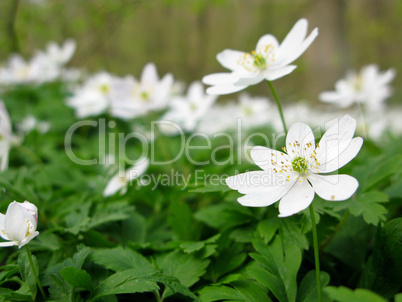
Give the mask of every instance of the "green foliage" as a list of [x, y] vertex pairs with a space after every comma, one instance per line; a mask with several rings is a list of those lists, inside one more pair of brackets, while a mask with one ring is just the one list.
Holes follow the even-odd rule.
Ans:
[[364, 289], [360, 289], [352, 290], [348, 288], [344, 287], [326, 287], [325, 292], [329, 294], [329, 295], [333, 301], [342, 302], [366, 301], [375, 302], [386, 302], [387, 300], [376, 294], [368, 290]]
[[248, 268], [247, 272], [260, 283], [269, 289], [276, 298], [280, 301], [296, 301], [297, 287], [296, 276], [301, 263], [302, 257], [300, 249], [295, 246], [288, 246], [284, 252], [281, 237], [276, 236], [271, 244], [267, 246], [262, 240], [258, 238], [253, 241], [253, 245], [258, 253], [251, 253], [250, 256], [258, 262], [262, 266], [253, 266]]

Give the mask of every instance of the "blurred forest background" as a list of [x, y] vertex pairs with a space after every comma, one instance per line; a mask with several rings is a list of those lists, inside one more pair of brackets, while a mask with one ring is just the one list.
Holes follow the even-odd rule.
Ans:
[[[287, 101], [297, 101], [301, 98], [307, 98], [310, 102], [318, 103], [318, 93], [324, 90], [332, 90], [336, 80], [344, 76], [349, 68], [359, 69], [366, 64], [377, 63], [382, 71], [394, 66], [398, 73], [393, 83], [395, 94], [388, 102], [401, 104], [402, 95], [402, 59], [402, 0], [84, 0], [0, 0], [0, 24], [0, 62], [5, 62], [11, 53], [19, 52], [27, 59], [38, 49], [44, 48], [47, 42], [53, 40], [59, 43], [70, 37], [77, 41], [77, 51], [69, 65], [93, 72], [104, 70], [120, 76], [131, 74], [138, 78], [146, 62], [155, 62], [160, 75], [172, 72], [176, 80], [182, 80], [186, 83], [201, 79], [204, 75], [225, 70], [216, 60], [216, 54], [226, 48], [248, 51], [253, 50], [258, 40], [263, 34], [272, 33], [281, 42], [297, 20], [305, 16], [309, 21], [309, 34], [314, 27], [319, 27], [319, 36], [302, 57], [295, 62], [298, 68], [294, 74], [274, 82], [281, 99]], [[254, 95], [269, 95], [268, 86], [258, 85], [248, 89]]]

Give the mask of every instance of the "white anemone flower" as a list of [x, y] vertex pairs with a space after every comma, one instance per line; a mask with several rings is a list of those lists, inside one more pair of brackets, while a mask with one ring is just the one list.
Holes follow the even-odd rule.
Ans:
[[319, 175], [323, 173], [331, 173], [342, 167], [356, 156], [362, 145], [363, 139], [359, 137], [353, 138], [357, 122], [351, 116], [346, 115], [328, 129], [316, 147], [313, 132], [307, 124], [301, 123], [296, 123], [290, 128], [286, 138], [286, 147], [282, 152], [259, 146], [254, 147], [251, 151], [251, 158], [263, 171], [246, 172], [226, 179], [227, 185], [245, 195], [239, 198], [238, 202], [244, 206], [257, 207], [269, 206], [279, 200], [279, 217], [290, 216], [305, 209], [311, 204], [315, 194], [326, 200], [338, 201], [347, 199], [353, 195], [358, 186], [358, 182], [354, 177], [347, 175]]
[[144, 68], [142, 72], [140, 81], [130, 76], [115, 82], [115, 87], [113, 91], [111, 106], [111, 115], [118, 118], [127, 119], [135, 118], [146, 114], [151, 111], [157, 111], [166, 109], [170, 98], [173, 81], [173, 76], [170, 74], [166, 74], [163, 78], [159, 79], [156, 67], [153, 63], [148, 63]]
[[26, 244], [31, 240], [36, 237], [40, 232], [36, 231], [38, 218], [38, 211], [37, 207], [33, 204], [27, 201], [20, 203], [13, 201], [8, 207], [5, 215], [0, 213], [0, 236], [4, 239], [9, 241], [7, 242], [1, 242], [0, 245], [2, 247], [12, 246], [16, 245], [20, 248]]
[[103, 196], [106, 197], [111, 196], [115, 194], [119, 191], [123, 194], [125, 194], [127, 190], [127, 186], [135, 179], [138, 178], [145, 173], [150, 163], [148, 158], [143, 157], [136, 161], [136, 162], [132, 167], [126, 170], [124, 176], [120, 176], [118, 173], [111, 178], [105, 188], [103, 192]]
[[255, 49], [249, 53], [235, 50], [227, 49], [217, 55], [217, 59], [222, 66], [230, 70], [230, 73], [219, 73], [208, 75], [203, 78], [204, 83], [213, 86], [207, 89], [207, 93], [221, 95], [240, 91], [251, 85], [254, 85], [264, 80], [272, 81], [282, 77], [292, 72], [298, 66], [288, 65], [298, 58], [310, 45], [318, 35], [318, 28], [315, 28], [306, 39], [308, 23], [306, 19], [300, 19], [293, 27], [280, 45], [276, 38], [270, 34], [266, 34], [260, 38]]
[[67, 104], [71, 107], [75, 109], [76, 116], [79, 118], [84, 118], [90, 116], [94, 116], [99, 115], [107, 111], [110, 106], [110, 100], [112, 87], [112, 83], [115, 79], [115, 77], [106, 72], [101, 72], [94, 75], [85, 82], [83, 86], [80, 87], [75, 90], [74, 95], [67, 100]]
[[[195, 130], [200, 121], [207, 113], [216, 100], [217, 96], [206, 95], [203, 86], [200, 82], [196, 81], [190, 85], [186, 96], [179, 96], [173, 97], [170, 103], [170, 108], [167, 112], [161, 119], [161, 121], [169, 121], [177, 125], [185, 132], [191, 132]], [[166, 126], [168, 127], [160, 127], [163, 133], [168, 134], [177, 134], [177, 127]], [[162, 126], [166, 124], [161, 124]]]
[[324, 102], [331, 103], [343, 108], [349, 107], [355, 103], [359, 103], [365, 105], [368, 109], [375, 110], [380, 109], [385, 100], [392, 95], [392, 90], [389, 85], [396, 75], [395, 69], [390, 69], [382, 73], [379, 71], [379, 67], [374, 64], [363, 67], [359, 73], [352, 71], [348, 72], [345, 78], [336, 82], [335, 87], [335, 91], [330, 91], [322, 92], [319, 96], [320, 100]]

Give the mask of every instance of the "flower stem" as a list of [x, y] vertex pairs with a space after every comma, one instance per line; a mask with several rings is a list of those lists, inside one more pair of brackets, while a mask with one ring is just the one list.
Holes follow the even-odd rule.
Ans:
[[38, 287], [45, 301], [47, 299], [41, 284], [34, 266], [30, 250], [28, 246], [29, 245], [25, 245], [27, 255], [31, 268], [33, 274], [36, 281]]
[[278, 107], [279, 112], [282, 123], [285, 133], [287, 133], [287, 129], [284, 117], [282, 108], [275, 90], [273, 86], [271, 81], [267, 81], [268, 84], [270, 88], [272, 94], [275, 100]]
[[309, 207], [310, 213], [311, 218], [312, 226], [313, 241], [314, 247], [315, 267], [316, 271], [317, 294], [317, 301], [320, 302], [322, 301], [321, 286], [320, 270], [319, 255], [319, 249], [317, 236], [317, 232], [314, 209], [312, 204], [311, 203]]

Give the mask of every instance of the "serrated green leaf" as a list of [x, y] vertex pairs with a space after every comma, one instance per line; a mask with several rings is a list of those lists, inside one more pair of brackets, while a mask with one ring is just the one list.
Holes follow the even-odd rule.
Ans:
[[197, 258], [193, 255], [185, 254], [179, 251], [174, 251], [168, 254], [162, 255], [156, 258], [156, 262], [157, 266], [161, 269], [164, 274], [176, 277], [182, 284], [188, 287], [196, 283], [199, 279], [205, 272], [208, 265], [210, 261], [206, 259], [202, 260]]
[[[22, 280], [26, 283], [30, 290], [30, 295], [34, 301], [37, 293], [37, 288], [36, 279], [32, 270], [29, 260], [28, 261], [27, 251], [25, 248], [24, 251], [20, 254], [18, 258], [18, 262], [20, 273]], [[35, 256], [31, 254], [33, 265], [34, 265], [34, 269], [38, 274], [39, 270], [39, 269], [37, 261]]]
[[377, 191], [369, 191], [371, 192], [366, 192], [359, 195], [357, 197], [355, 200], [350, 199], [350, 200], [333, 203], [333, 206], [335, 210], [349, 209], [350, 213], [356, 216], [362, 215], [365, 221], [370, 224], [376, 225], [380, 221], [384, 221], [387, 211], [385, 207], [379, 203], [387, 202], [388, 198], [387, 194]]
[[[317, 296], [317, 287], [316, 274], [314, 270], [310, 271], [306, 274], [301, 282], [297, 293], [297, 297], [296, 302], [304, 302], [317, 301], [318, 297]], [[329, 281], [330, 281], [330, 277], [328, 273], [321, 271], [320, 274], [321, 283], [321, 287], [323, 288], [328, 285]]]
[[195, 218], [214, 228], [221, 230], [225, 230], [234, 226], [244, 224], [254, 220], [255, 219], [249, 209], [238, 204], [232, 203], [220, 203], [222, 204], [212, 205], [200, 210], [195, 214]]
[[110, 295], [121, 294], [126, 293], [149, 292], [158, 291], [159, 287], [156, 281], [150, 280], [149, 276], [151, 276], [157, 272], [153, 269], [130, 269], [124, 271], [118, 272], [112, 275], [103, 281], [94, 291], [91, 297], [88, 302], [97, 300], [99, 298]]
[[171, 226], [173, 230], [180, 240], [189, 240], [194, 238], [193, 233], [193, 228], [194, 224], [193, 215], [191, 210], [187, 203], [177, 200], [172, 200], [169, 209], [170, 214], [168, 220], [169, 225]]
[[264, 266], [264, 268], [254, 267], [249, 267], [247, 271], [252, 276], [264, 286], [268, 287], [279, 301], [283, 302], [290, 301], [295, 301], [297, 290], [296, 276], [301, 263], [301, 250], [296, 246], [288, 246], [284, 252], [283, 250], [280, 236], [276, 236], [272, 243], [267, 246], [262, 239], [257, 238], [253, 240], [253, 245], [258, 253], [251, 253], [250, 256]]
[[371, 254], [363, 271], [360, 283], [362, 287], [367, 288], [376, 292], [389, 299], [399, 291], [401, 287], [402, 273], [402, 218], [397, 218], [386, 223], [382, 228], [379, 226], [375, 237], [372, 256]]
[[119, 272], [118, 272], [104, 280], [94, 291], [92, 296], [88, 301], [93, 301], [101, 297], [109, 295], [128, 293], [147, 292], [153, 292], [159, 290], [158, 282], [163, 284], [171, 289], [175, 293], [179, 293], [195, 300], [199, 300], [194, 294], [190, 292], [188, 288], [181, 284], [176, 278], [162, 274], [154, 269], [144, 269], [131, 269]]
[[258, 223], [257, 230], [261, 238], [263, 238], [264, 242], [267, 243], [273, 238], [276, 233], [277, 229], [278, 231], [279, 223], [278, 218], [274, 217], [276, 218], [271, 218], [264, 220]]
[[386, 302], [387, 300], [376, 294], [366, 289], [359, 288], [354, 290], [344, 287], [334, 287], [330, 286], [325, 288], [324, 291], [334, 300], [338, 302], [354, 302], [359, 301], [382, 302]]
[[152, 266], [145, 257], [131, 249], [119, 246], [119, 247], [111, 249], [105, 249], [97, 250], [91, 255], [91, 259], [96, 263], [104, 266], [109, 269], [113, 270], [117, 272], [135, 268], [142, 269], [152, 269]]
[[258, 302], [267, 302], [271, 301], [266, 291], [252, 281], [247, 281], [236, 281], [232, 282], [233, 288], [228, 286], [211, 286], [205, 287], [199, 291], [199, 295], [201, 302], [226, 301]]
[[373, 171], [371, 171], [370, 170], [371, 174], [365, 183], [362, 189], [364, 191], [366, 191], [370, 189], [377, 184], [396, 172], [401, 170], [402, 164], [402, 155], [400, 154], [395, 155], [395, 156], [387, 158], [380, 163]]
[[74, 267], [65, 267], [59, 272], [62, 278], [69, 284], [74, 287], [79, 287], [84, 288], [88, 290], [92, 290], [91, 277], [85, 270], [79, 270]]

